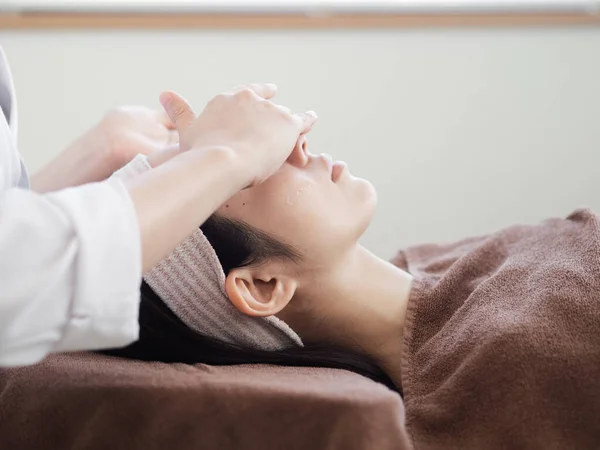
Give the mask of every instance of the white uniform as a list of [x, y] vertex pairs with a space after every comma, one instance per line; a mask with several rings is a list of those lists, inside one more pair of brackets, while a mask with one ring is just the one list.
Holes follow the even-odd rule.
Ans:
[[50, 352], [95, 349], [122, 346], [134, 341], [138, 337], [139, 289], [141, 281], [141, 248], [138, 222], [130, 196], [120, 181], [96, 183], [42, 195], [28, 190], [27, 175], [16, 148], [17, 110], [12, 80], [4, 54], [0, 48], [0, 205], [0, 366], [23, 365], [37, 362]]

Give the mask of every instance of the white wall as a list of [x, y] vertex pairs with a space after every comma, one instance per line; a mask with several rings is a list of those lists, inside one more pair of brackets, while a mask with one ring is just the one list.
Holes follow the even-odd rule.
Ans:
[[363, 242], [381, 256], [390, 256], [398, 248], [415, 242], [453, 239], [485, 232], [517, 221], [528, 222], [566, 213], [580, 204], [600, 208], [600, 28], [579, 29], [324, 31], [68, 32], [28, 33], [0, 31], [0, 41], [11, 62], [19, 95], [21, 150], [31, 170], [40, 166], [114, 104], [139, 103], [157, 106], [157, 93], [166, 88], [180, 90], [199, 108], [215, 92], [246, 81], [274, 81], [280, 86], [279, 101], [295, 109], [315, 109], [321, 120], [309, 138], [312, 151], [324, 151], [348, 162], [353, 172], [372, 180], [381, 196], [378, 213]]

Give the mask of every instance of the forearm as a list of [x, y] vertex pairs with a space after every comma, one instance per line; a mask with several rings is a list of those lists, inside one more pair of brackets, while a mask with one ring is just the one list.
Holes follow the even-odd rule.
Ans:
[[139, 223], [142, 248], [142, 265], [144, 271], [152, 267], [168, 254], [210, 216], [222, 204], [247, 184], [242, 170], [233, 153], [229, 149], [214, 148], [201, 150], [191, 150], [180, 154], [148, 172], [125, 182], [134, 204]]
[[31, 176], [31, 189], [39, 193], [46, 193], [80, 185], [105, 180], [115, 169], [111, 162], [109, 148], [102, 136], [98, 135], [95, 139], [91, 139], [87, 136], [79, 138], [60, 154]]

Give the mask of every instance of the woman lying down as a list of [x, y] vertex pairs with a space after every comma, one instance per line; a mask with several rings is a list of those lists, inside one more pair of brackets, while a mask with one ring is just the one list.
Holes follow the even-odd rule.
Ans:
[[[565, 219], [552, 219], [535, 226], [516, 226], [488, 235], [448, 245], [422, 245], [400, 252], [392, 264], [377, 257], [357, 243], [373, 216], [377, 198], [371, 183], [353, 176], [345, 165], [304, 151], [305, 142], [298, 142], [302, 148], [276, 174], [261, 185], [239, 192], [227, 202], [171, 255], [146, 275], [142, 290], [139, 342], [109, 353], [137, 359], [172, 362], [220, 364], [267, 363], [296, 366], [319, 366], [348, 369], [386, 384], [402, 393], [406, 408], [406, 425], [417, 448], [598, 448], [600, 437], [600, 221], [591, 210], [578, 210]], [[141, 156], [127, 170], [140, 171], [149, 168]]]

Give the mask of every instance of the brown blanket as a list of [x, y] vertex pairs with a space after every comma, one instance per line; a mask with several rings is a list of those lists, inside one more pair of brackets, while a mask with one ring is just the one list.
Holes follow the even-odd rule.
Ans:
[[[565, 220], [554, 219], [537, 226], [517, 226], [489, 236], [445, 246], [418, 246], [399, 254], [395, 262], [415, 275], [404, 339], [403, 380], [407, 426], [416, 450], [443, 449], [585, 449], [600, 448], [600, 224], [592, 211], [578, 211]], [[53, 356], [34, 368], [0, 370], [0, 449], [262, 449], [409, 449], [404, 428], [404, 407], [398, 395], [362, 377], [344, 371], [253, 366], [221, 367], [151, 364], [83, 354]]]
[[412, 273], [415, 279], [408, 310], [408, 322], [404, 337], [403, 387], [408, 429], [417, 450], [444, 449], [599, 449], [600, 445], [600, 226], [597, 216], [589, 210], [579, 210], [566, 219], [549, 220], [537, 226], [516, 226], [491, 235], [445, 246], [419, 246], [400, 253], [394, 262]]
[[404, 408], [400, 397], [385, 387], [360, 376], [342, 370], [253, 366], [213, 367], [201, 365], [146, 363], [90, 354], [53, 355], [38, 366], [0, 370], [0, 449], [14, 450], [123, 449], [129, 450], [176, 449], [242, 450], [297, 449], [403, 450], [410, 448], [404, 428]]

